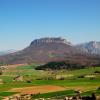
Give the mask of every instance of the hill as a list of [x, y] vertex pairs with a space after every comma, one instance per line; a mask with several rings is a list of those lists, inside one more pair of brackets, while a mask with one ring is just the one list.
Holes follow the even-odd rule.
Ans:
[[34, 63], [32, 62], [39, 63], [46, 63], [52, 61], [62, 61], [66, 60], [74, 63], [80, 63], [84, 65], [89, 64], [93, 65], [94, 64], [99, 64], [100, 62], [100, 57], [93, 55], [87, 54], [89, 53], [84, 52], [84, 50], [80, 48], [78, 48], [72, 44], [68, 41], [62, 38], [40, 38], [42, 39], [37, 39], [31, 42], [31, 44], [29, 46], [22, 50], [14, 53], [3, 56], [0, 57], [0, 62], [3, 62], [7, 64], [11, 64], [26, 63]]
[[100, 55], [100, 42], [92, 41], [90, 41], [90, 42], [77, 45], [77, 47], [81, 48], [86, 52], [92, 54]]
[[16, 52], [15, 50], [8, 50], [4, 51], [0, 51], [0, 56], [5, 55]]

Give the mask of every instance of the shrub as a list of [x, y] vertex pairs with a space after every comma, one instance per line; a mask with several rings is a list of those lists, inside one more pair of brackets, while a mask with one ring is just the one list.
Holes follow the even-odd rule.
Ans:
[[85, 78], [85, 75], [81, 75], [79, 76], [77, 77], [79, 78]]
[[28, 80], [25, 82], [30, 83], [31, 83], [31, 80]]
[[100, 74], [100, 71], [94, 71], [94, 73]]
[[0, 69], [0, 75], [4, 74], [3, 73]]
[[100, 90], [100, 87], [98, 87], [97, 90]]

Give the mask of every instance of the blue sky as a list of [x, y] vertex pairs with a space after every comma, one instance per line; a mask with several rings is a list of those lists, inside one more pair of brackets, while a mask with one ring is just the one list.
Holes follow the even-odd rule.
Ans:
[[85, 42], [93, 40], [100, 41], [100, 0], [0, 0], [0, 51], [4, 50], [13, 49], [21, 49], [29, 45], [31, 41], [37, 38], [46, 37], [63, 37], [69, 40], [74, 44], [79, 43]]

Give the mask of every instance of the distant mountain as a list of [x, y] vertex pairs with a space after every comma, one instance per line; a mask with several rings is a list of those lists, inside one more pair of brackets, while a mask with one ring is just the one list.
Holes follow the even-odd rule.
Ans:
[[16, 52], [15, 50], [8, 50], [4, 51], [0, 51], [0, 56], [5, 55]]
[[0, 57], [0, 62], [4, 62], [8, 64], [12, 64], [25, 63], [30, 63], [34, 62], [39, 63], [45, 63], [53, 61], [65, 61], [65, 60], [71, 63], [81, 63], [82, 65], [91, 64], [91, 65], [100, 63], [100, 57], [93, 55], [91, 55], [86, 52], [81, 48], [75, 46], [71, 43], [65, 39], [61, 38], [56, 38], [52, 37], [54, 38], [45, 38], [37, 39], [31, 42], [31, 44], [29, 46], [22, 50], [14, 53], [3, 56]]
[[92, 54], [100, 55], [100, 42], [92, 41], [91, 42], [85, 43], [78, 45], [76, 46], [80, 48], [81, 48], [86, 52]]

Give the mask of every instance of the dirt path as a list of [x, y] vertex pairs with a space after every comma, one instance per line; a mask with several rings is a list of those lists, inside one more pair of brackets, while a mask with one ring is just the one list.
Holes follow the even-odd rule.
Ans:
[[36, 86], [28, 87], [20, 88], [16, 88], [9, 90], [12, 92], [18, 92], [26, 94], [31, 94], [44, 93], [53, 92], [58, 91], [62, 91], [66, 89], [63, 87], [50, 85], [46, 85], [44, 86]]

